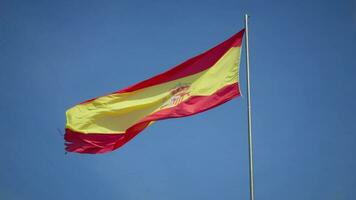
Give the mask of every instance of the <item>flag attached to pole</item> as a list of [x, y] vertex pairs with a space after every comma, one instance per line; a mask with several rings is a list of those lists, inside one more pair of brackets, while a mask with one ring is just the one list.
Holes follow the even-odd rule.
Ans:
[[176, 118], [188, 116], [205, 111], [228, 101], [236, 97], [240, 96], [239, 83], [239, 69], [241, 45], [244, 32], [244, 28], [227, 40], [207, 51], [186, 61], [179, 65], [165, 72], [146, 80], [126, 88], [110, 94], [92, 99], [79, 104], [67, 110], [66, 115], [67, 120], [65, 138], [66, 151], [70, 152], [98, 154], [112, 151], [122, 146], [155, 121], [171, 118]]

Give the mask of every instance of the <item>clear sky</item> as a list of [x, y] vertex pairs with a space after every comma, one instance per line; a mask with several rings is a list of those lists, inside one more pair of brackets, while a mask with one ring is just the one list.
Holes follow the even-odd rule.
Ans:
[[[243, 28], [243, 13], [250, 13], [251, 79], [252, 83], [253, 129], [255, 149], [255, 163], [256, 199], [291, 200], [354, 200], [356, 195], [356, 124], [355, 119], [356, 53], [356, 0], [332, 1], [325, 0], [265, 1], [229, 0], [209, 1], [178, 0], [144, 1], [30, 1], [0, 0], [0, 131], [0, 199], [9, 200], [68, 199], [105, 200], [174, 200], [191, 199], [214, 200], [218, 199], [231, 200], [248, 200], [248, 158], [246, 114], [246, 97], [238, 98], [210, 111], [191, 117], [158, 122], [147, 129], [122, 148], [108, 154], [98, 155], [64, 154], [64, 141], [58, 130], [63, 131], [65, 124], [65, 110], [85, 100], [123, 88], [168, 69], [224, 40]], [[241, 75], [242, 92], [245, 96], [245, 60], [242, 56]]]

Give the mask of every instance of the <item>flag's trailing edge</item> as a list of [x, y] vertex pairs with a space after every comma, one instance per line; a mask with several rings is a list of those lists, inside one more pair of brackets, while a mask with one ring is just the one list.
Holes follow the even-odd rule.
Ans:
[[188, 60], [177, 66], [163, 73], [129, 87], [105, 96], [103, 96], [86, 101], [67, 110], [66, 115], [67, 120], [65, 138], [66, 151], [71, 152], [96, 154], [112, 151], [122, 146], [155, 121], [170, 118], [176, 118], [188, 116], [202, 112], [224, 103], [236, 97], [240, 96], [239, 83], [239, 69], [241, 45], [244, 32], [243, 29], [224, 42], [201, 54]]

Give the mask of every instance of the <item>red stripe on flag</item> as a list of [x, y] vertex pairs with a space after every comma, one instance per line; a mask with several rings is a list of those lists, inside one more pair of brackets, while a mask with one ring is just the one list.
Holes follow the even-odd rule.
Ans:
[[[242, 40], [245, 29], [242, 29], [241, 31], [235, 34], [231, 37], [225, 41], [205, 52], [188, 60], [169, 70], [153, 77], [121, 90], [117, 91], [111, 94], [130, 92], [148, 87], [164, 83], [178, 79], [198, 73], [207, 69], [214, 65], [231, 47], [240, 47], [242, 43]], [[91, 99], [81, 103], [83, 104], [94, 100], [100, 97], [98, 97]]]
[[223, 42], [209, 50], [182, 63], [175, 67], [167, 71], [134, 85], [121, 90], [116, 93], [129, 92], [148, 87], [155, 85], [160, 84], [171, 81], [191, 75], [198, 73], [207, 69], [214, 65], [231, 47], [241, 46], [242, 38], [244, 33], [244, 29], [237, 33], [227, 40]]
[[139, 122], [128, 129], [125, 134], [85, 134], [66, 129], [65, 139], [66, 141], [66, 151], [72, 152], [98, 154], [112, 151], [122, 146], [129, 141], [148, 126], [151, 121], [163, 120], [163, 119], [184, 117], [196, 114], [218, 106], [236, 97], [240, 96], [238, 82], [224, 87], [213, 94], [209, 96], [194, 96], [174, 107], [161, 110], [146, 117]]
[[109, 152], [114, 150], [114, 146], [117, 141], [124, 138], [124, 134], [86, 134], [78, 132], [73, 131], [67, 128], [66, 131], [64, 138], [66, 142], [65, 144], [66, 146], [65, 150], [69, 152], [86, 153], [94, 154], [101, 153]]

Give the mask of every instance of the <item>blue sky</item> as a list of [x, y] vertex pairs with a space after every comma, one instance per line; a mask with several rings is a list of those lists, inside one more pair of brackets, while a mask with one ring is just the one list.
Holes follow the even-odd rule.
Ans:
[[[12, 200], [69, 199], [179, 200], [183, 199], [226, 200], [248, 199], [248, 159], [246, 109], [246, 97], [241, 97], [202, 114], [186, 118], [161, 121], [151, 126], [122, 148], [111, 153], [99, 155], [64, 154], [62, 137], [57, 129], [63, 130], [65, 123], [65, 110], [79, 102], [114, 91], [155, 75], [213, 46], [243, 28], [243, 13], [250, 13], [251, 78], [252, 86], [253, 130], [255, 146], [255, 165], [256, 199], [293, 200], [307, 199], [352, 200], [356, 194], [356, 158], [355, 88], [356, 1], [306, 1], [224, 1], [113, 1], [1, 1], [0, 3], [0, 113], [1, 138], [0, 143], [0, 199]], [[241, 68], [242, 91], [245, 95], [245, 60], [243, 56]]]

